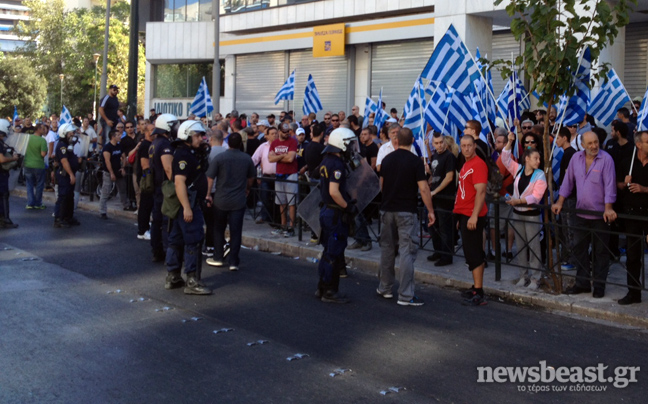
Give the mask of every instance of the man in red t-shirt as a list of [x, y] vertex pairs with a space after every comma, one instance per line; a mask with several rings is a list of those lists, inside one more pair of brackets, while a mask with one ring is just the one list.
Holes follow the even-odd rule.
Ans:
[[[274, 140], [270, 145], [268, 157], [269, 162], [276, 163], [275, 203], [281, 206], [281, 221], [282, 229], [277, 229], [276, 234], [282, 233], [286, 237], [294, 236], [294, 228], [296, 216], [296, 203], [298, 188], [298, 163], [296, 157], [298, 147], [298, 143], [296, 139], [290, 136], [291, 127], [287, 122], [280, 125], [279, 138]], [[290, 225], [287, 224], [286, 211], [289, 210], [290, 221]]]
[[488, 168], [482, 159], [476, 156], [476, 140], [471, 136], [462, 136], [461, 141], [461, 152], [466, 161], [460, 171], [454, 213], [458, 216], [463, 247], [466, 262], [473, 276], [474, 283], [473, 287], [464, 293], [465, 303], [478, 306], [486, 304], [483, 294], [483, 281], [484, 265], [483, 234], [488, 210], [485, 202], [486, 190], [488, 179]]

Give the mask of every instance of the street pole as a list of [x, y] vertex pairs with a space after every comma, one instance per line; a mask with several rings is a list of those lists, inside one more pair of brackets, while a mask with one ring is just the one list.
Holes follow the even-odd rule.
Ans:
[[130, 15], [130, 25], [129, 48], [128, 80], [127, 103], [127, 120], [132, 121], [137, 111], [137, 93], [138, 52], [139, 18], [138, 14], [139, 4], [139, 0], [131, 0]]
[[109, 35], [110, 13], [110, 0], [107, 0], [106, 8], [106, 12], [105, 33], [103, 54], [102, 69], [101, 81], [100, 88], [100, 98], [102, 98], [106, 95], [107, 81], [107, 67], [108, 57]]
[[93, 105], [93, 120], [97, 121], [95, 120], [97, 119], [96, 112], [96, 100], [97, 80], [97, 66], [98, 60], [101, 55], [97, 53], [93, 54], [93, 55], [95, 67], [94, 84]]
[[213, 114], [220, 113], [220, 104], [221, 82], [221, 68], [219, 54], [219, 50], [220, 30], [219, 26], [220, 8], [220, 2], [217, 0], [212, 0], [212, 17], [214, 20], [214, 57], [212, 81], [212, 101], [214, 108]]
[[61, 83], [60, 92], [60, 100], [61, 112], [63, 108], [63, 101], [62, 103], [63, 95], [63, 84], [64, 74], [60, 73], [62, 74], [59, 75]]

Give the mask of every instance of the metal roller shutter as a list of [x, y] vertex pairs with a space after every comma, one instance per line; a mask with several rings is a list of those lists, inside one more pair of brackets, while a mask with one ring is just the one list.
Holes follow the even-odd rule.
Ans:
[[[516, 41], [511, 32], [507, 30], [508, 31], [493, 32], [492, 43], [492, 54], [487, 56], [489, 60], [497, 60], [499, 59], [510, 60], [512, 53], [514, 58], [520, 55], [521, 50], [520, 46], [520, 42]], [[495, 97], [498, 97], [505, 85], [505, 80], [502, 79], [500, 69], [493, 69], [492, 72], [493, 88]]]
[[382, 86], [383, 90], [383, 101], [385, 102], [387, 111], [395, 107], [400, 115], [417, 78], [421, 73], [434, 49], [433, 39], [423, 41], [413, 41], [392, 43], [374, 44], [372, 48], [371, 83], [371, 95], [376, 101]]
[[647, 73], [648, 69], [648, 26], [644, 23], [629, 24], [626, 28], [625, 49], [625, 61], [624, 78], [623, 82], [629, 94], [632, 98], [639, 97], [643, 97], [648, 83]]
[[283, 107], [281, 101], [278, 105], [274, 105], [274, 97], [287, 78], [285, 74], [285, 52], [270, 52], [261, 54], [240, 55], [236, 57], [236, 101], [235, 108], [241, 113], [245, 113], [249, 115], [253, 112], [257, 112], [262, 118], [271, 113], [277, 114]]
[[342, 56], [319, 58], [313, 58], [311, 49], [291, 51], [289, 60], [290, 71], [295, 70], [295, 93], [294, 102], [290, 102], [290, 107], [294, 112], [297, 120], [301, 119], [304, 93], [309, 74], [312, 74], [317, 89], [324, 109], [317, 113], [318, 120], [323, 119], [324, 113], [329, 110], [336, 112], [342, 110], [349, 114], [351, 107], [347, 105], [348, 79], [348, 61], [346, 56]]

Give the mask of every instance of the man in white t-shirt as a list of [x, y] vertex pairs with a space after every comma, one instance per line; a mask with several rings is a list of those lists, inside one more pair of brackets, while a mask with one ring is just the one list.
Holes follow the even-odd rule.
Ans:
[[[397, 136], [401, 126], [396, 123], [391, 123], [388, 130], [388, 134], [390, 141], [381, 146], [378, 152], [376, 163], [376, 169], [379, 173], [382, 161], [386, 156], [397, 149], [398, 149], [398, 143]], [[410, 150], [413, 154], [417, 155], [415, 148], [412, 146], [410, 146]]]

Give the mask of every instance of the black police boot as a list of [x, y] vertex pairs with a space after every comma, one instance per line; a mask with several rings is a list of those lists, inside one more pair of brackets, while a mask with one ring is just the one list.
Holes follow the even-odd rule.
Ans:
[[213, 292], [208, 288], [197, 278], [196, 272], [191, 272], [187, 274], [187, 279], [184, 291], [185, 294], [196, 295], [209, 295]]
[[185, 285], [185, 283], [181, 275], [181, 270], [179, 269], [177, 270], [169, 271], [166, 277], [165, 285], [165, 289], [169, 290], [179, 288]]
[[54, 224], [54, 228], [69, 228], [70, 226], [70, 224], [65, 221], [63, 221], [59, 219], [55, 219]]

